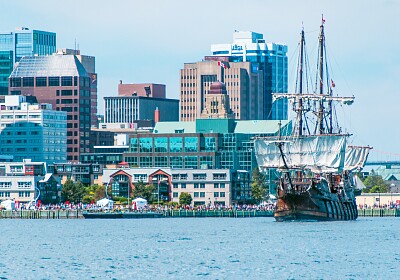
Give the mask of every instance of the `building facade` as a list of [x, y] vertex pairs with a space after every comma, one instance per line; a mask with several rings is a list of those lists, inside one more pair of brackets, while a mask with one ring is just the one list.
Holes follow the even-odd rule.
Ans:
[[233, 62], [247, 62], [251, 63], [251, 71], [256, 72], [261, 71], [263, 75], [262, 83], [263, 93], [263, 98], [259, 100], [262, 104], [263, 115], [262, 119], [267, 119], [276, 120], [288, 118], [288, 105], [287, 100], [282, 99], [278, 101], [273, 102], [272, 97], [272, 93], [286, 93], [288, 89], [288, 69], [287, 46], [282, 44], [272, 43], [266, 42], [262, 34], [249, 31], [235, 31], [233, 35], [233, 42], [230, 44], [213, 44], [211, 47], [212, 57], [219, 60], [226, 58]]
[[120, 196], [127, 197], [133, 190], [136, 184], [140, 182], [147, 184], [153, 184], [155, 188], [154, 201], [166, 202], [170, 201], [179, 203], [179, 195], [184, 192], [191, 194], [193, 206], [208, 205], [231, 205], [235, 203], [240, 203], [245, 201], [251, 199], [251, 188], [250, 179], [247, 173], [239, 171], [234, 171], [227, 169], [208, 169], [196, 170], [192, 169], [150, 168], [117, 168], [115, 169], [104, 169], [104, 174], [102, 178], [103, 185], [107, 186], [111, 186], [112, 196]]
[[0, 200], [4, 200], [11, 199], [20, 203], [28, 203], [34, 201], [35, 203], [39, 200], [43, 203], [47, 204], [50, 203], [60, 203], [61, 186], [58, 180], [49, 173], [46, 172], [46, 164], [42, 162], [33, 162], [29, 160], [26, 160], [21, 162], [0, 163]]
[[67, 180], [71, 180], [75, 182], [81, 181], [80, 182], [85, 185], [90, 185], [97, 184], [101, 178], [103, 170], [103, 166], [100, 164], [92, 164], [72, 163], [69, 162], [65, 163], [56, 163], [48, 165], [48, 169], [49, 173], [51, 173], [56, 177], [60, 178], [61, 184], [64, 184]]
[[13, 71], [9, 79], [10, 95], [30, 95], [35, 96], [40, 103], [47, 103], [51, 104], [55, 110], [67, 112], [67, 161], [78, 162], [80, 153], [89, 152], [91, 147], [90, 140], [90, 132], [92, 121], [92, 108], [91, 104], [92, 98], [91, 93], [93, 84], [93, 80], [75, 55], [54, 54], [50, 56], [32, 56], [22, 58], [18, 65]]
[[224, 58], [222, 66], [219, 58], [215, 60], [210, 60], [193, 63], [185, 63], [184, 68], [180, 70], [180, 121], [194, 121], [202, 116], [201, 114], [205, 107], [206, 97], [209, 93], [211, 84], [218, 81], [224, 83], [229, 97], [230, 107], [236, 119], [241, 120], [260, 120], [264, 119], [263, 107], [263, 82], [264, 76], [263, 72], [256, 69], [252, 69], [252, 63], [248, 62], [230, 62], [229, 58]]
[[8, 79], [14, 67], [15, 63], [20, 61], [23, 56], [44, 55], [48, 55], [53, 54], [56, 50], [56, 33], [36, 30], [31, 30], [25, 27], [17, 28], [14, 32], [0, 32], [0, 95], [8, 95]]
[[121, 80], [118, 86], [118, 96], [140, 96], [145, 97], [162, 98], [166, 98], [166, 86], [162, 84], [147, 83], [133, 84], [123, 84]]
[[105, 97], [105, 123], [127, 123], [132, 124], [130, 128], [134, 128], [134, 124], [141, 120], [152, 120], [154, 125], [155, 121], [179, 121], [179, 100], [174, 99], [160, 98], [137, 96], [118, 96], [116, 97]]
[[27, 158], [37, 162], [44, 162], [49, 163], [66, 161], [67, 157], [67, 113], [53, 110], [51, 104], [27, 104], [25, 96], [5, 96], [5, 102], [0, 104], [0, 153], [6, 155], [12, 155], [15, 161], [22, 161]]

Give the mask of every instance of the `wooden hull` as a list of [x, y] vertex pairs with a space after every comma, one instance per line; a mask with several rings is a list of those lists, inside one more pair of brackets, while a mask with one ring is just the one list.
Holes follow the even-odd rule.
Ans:
[[309, 193], [304, 193], [302, 194], [286, 194], [278, 198], [274, 216], [277, 221], [307, 220], [324, 221], [347, 220], [353, 220], [357, 219], [358, 215], [357, 209], [355, 201], [342, 201], [337, 195], [333, 194], [329, 197], [315, 196]]

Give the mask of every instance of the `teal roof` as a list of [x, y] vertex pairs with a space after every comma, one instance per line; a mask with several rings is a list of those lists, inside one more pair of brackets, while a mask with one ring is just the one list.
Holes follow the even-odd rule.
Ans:
[[89, 77], [85, 69], [78, 59], [73, 55], [52, 55], [50, 56], [26, 56], [22, 58], [13, 71], [10, 76], [11, 78], [16, 77], [38, 77], [61, 76], [80, 76]]
[[232, 120], [222, 119], [199, 119], [195, 122], [158, 122], [155, 127], [154, 132], [158, 134], [177, 133], [226, 133], [231, 132], [249, 134], [277, 134], [279, 127], [279, 123], [281, 123], [281, 131], [282, 135], [290, 135], [291, 131], [291, 122], [286, 120], [279, 121], [277, 120]]
[[159, 122], [155, 124], [154, 133], [160, 134], [169, 133], [196, 133], [196, 123], [194, 122]]

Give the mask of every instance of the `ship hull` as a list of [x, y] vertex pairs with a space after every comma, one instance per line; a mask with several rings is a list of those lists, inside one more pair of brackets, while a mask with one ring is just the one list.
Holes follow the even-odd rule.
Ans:
[[274, 216], [277, 221], [309, 220], [322, 221], [356, 220], [358, 216], [356, 205], [354, 201], [342, 201], [338, 195], [332, 194], [331, 197], [325, 197], [313, 196], [308, 193], [304, 194], [286, 194], [283, 196], [278, 198]]

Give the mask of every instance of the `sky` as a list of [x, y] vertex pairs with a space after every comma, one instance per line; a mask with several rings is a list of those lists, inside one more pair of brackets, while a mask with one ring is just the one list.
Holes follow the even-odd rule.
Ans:
[[268, 42], [282, 43], [288, 46], [289, 72], [289, 92], [294, 90], [297, 49], [301, 28], [305, 28], [308, 53], [310, 60], [315, 60], [318, 33], [322, 13], [325, 19], [325, 30], [328, 58], [337, 93], [342, 96], [355, 96], [355, 103], [343, 113], [343, 126], [353, 134], [351, 140], [353, 145], [369, 145], [373, 147], [370, 159], [383, 160], [400, 160], [400, 131], [399, 127], [400, 109], [400, 92], [398, 84], [400, 77], [400, 38], [398, 29], [400, 25], [400, 1], [394, 0], [383, 1], [365, 0], [339, 0], [335, 1], [321, 0], [298, 1], [290, 0], [271, 1], [267, 0], [228, 1], [216, 0], [186, 1], [182, 0], [121, 0], [107, 1], [87, 0], [83, 1], [71, 0], [64, 1], [42, 0], [2, 0], [1, 31], [13, 31], [17, 26], [57, 33], [57, 48], [74, 48], [76, 44], [84, 55], [95, 56], [98, 78], [99, 114], [104, 112], [104, 96], [117, 96], [117, 89], [120, 79], [125, 83], [166, 83], [168, 98], [179, 99], [179, 71], [185, 63], [199, 61], [206, 55], [211, 54], [210, 45], [220, 43], [231, 43], [234, 30], [252, 31], [264, 34], [264, 39]]

